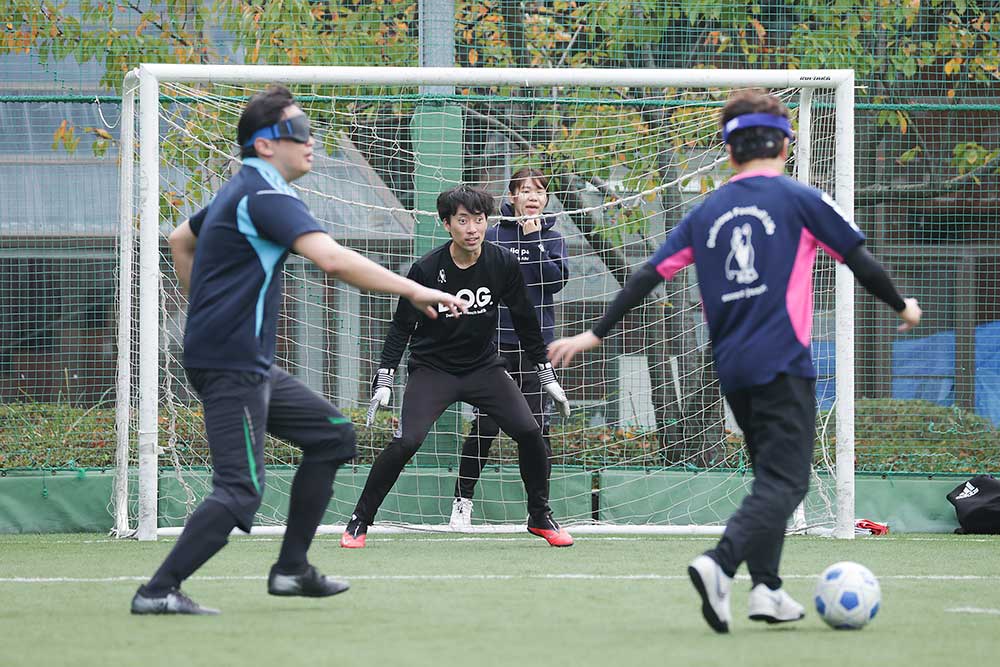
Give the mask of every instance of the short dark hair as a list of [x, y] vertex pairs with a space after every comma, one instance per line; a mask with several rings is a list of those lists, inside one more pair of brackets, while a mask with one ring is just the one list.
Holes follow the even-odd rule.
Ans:
[[[780, 129], [766, 127], [749, 127], [733, 131], [729, 136], [728, 143], [732, 150], [733, 161], [740, 164], [756, 159], [778, 157], [784, 144], [785, 135]], [[764, 113], [789, 118], [788, 110], [780, 100], [760, 89], [750, 89], [735, 93], [730, 97], [722, 110], [720, 118], [720, 128], [735, 117], [750, 113]]]
[[248, 147], [244, 146], [256, 130], [276, 124], [286, 108], [296, 103], [295, 98], [286, 86], [278, 84], [272, 84], [265, 90], [254, 95], [248, 102], [239, 119], [237, 127], [237, 142], [240, 148], [241, 157], [256, 157], [256, 152], [252, 145]]
[[517, 189], [525, 182], [531, 180], [536, 180], [542, 185], [543, 189], [547, 190], [549, 179], [541, 170], [527, 167], [523, 167], [515, 172], [512, 176], [509, 183], [508, 189], [511, 194], [516, 194]]
[[494, 213], [495, 207], [493, 196], [484, 190], [467, 185], [459, 185], [440, 194], [437, 199], [437, 211], [442, 221], [448, 222], [452, 216], [456, 214], [459, 206], [463, 206], [466, 210], [473, 214], [484, 214], [488, 217]]

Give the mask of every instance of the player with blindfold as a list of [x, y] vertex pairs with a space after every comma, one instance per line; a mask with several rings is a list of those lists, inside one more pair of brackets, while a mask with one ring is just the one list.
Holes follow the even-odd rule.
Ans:
[[130, 607], [133, 614], [215, 614], [219, 611], [198, 605], [179, 589], [182, 583], [225, 545], [234, 527], [249, 532], [265, 491], [265, 433], [283, 439], [303, 449], [302, 459], [291, 485], [287, 525], [279, 555], [268, 576], [267, 592], [280, 596], [328, 597], [347, 590], [347, 583], [326, 577], [307, 561], [307, 551], [332, 495], [334, 477], [338, 467], [356, 455], [354, 426], [332, 405], [275, 364], [276, 331], [282, 298], [282, 266], [290, 251], [307, 258], [331, 276], [359, 288], [396, 294], [429, 320], [446, 315], [457, 317], [468, 310], [461, 299], [402, 277], [337, 244], [311, 214], [290, 184], [311, 170], [314, 144], [308, 119], [286, 87], [273, 86], [249, 100], [236, 127], [244, 165], [218, 192], [210, 204], [179, 225], [169, 237], [178, 282], [190, 295], [185, 329], [183, 363], [188, 380], [203, 402], [205, 429], [212, 462], [212, 491], [188, 518], [180, 537], [152, 579], [137, 590]]

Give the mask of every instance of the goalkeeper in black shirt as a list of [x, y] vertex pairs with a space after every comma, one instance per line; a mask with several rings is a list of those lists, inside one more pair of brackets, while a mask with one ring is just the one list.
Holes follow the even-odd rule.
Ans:
[[518, 386], [507, 373], [496, 349], [495, 336], [500, 302], [508, 308], [516, 332], [528, 356], [535, 365], [543, 388], [554, 400], [563, 414], [569, 415], [569, 404], [546, 357], [546, 348], [533, 304], [528, 297], [519, 264], [509, 251], [484, 242], [488, 217], [495, 209], [491, 194], [463, 185], [440, 194], [436, 208], [452, 240], [422, 256], [411, 268], [407, 276], [418, 283], [453, 294], [467, 303], [468, 311], [459, 319], [446, 312], [433, 321], [401, 298], [396, 310], [373, 383], [374, 396], [368, 418], [389, 401], [394, 374], [406, 348], [410, 344], [409, 374], [403, 397], [398, 431], [374, 462], [363, 491], [340, 542], [343, 548], [364, 548], [367, 529], [402, 470], [421, 445], [434, 421], [452, 404], [463, 400], [489, 415], [517, 442], [520, 471], [527, 495], [529, 532], [544, 538], [553, 546], [571, 546], [574, 540], [552, 517], [548, 502], [547, 457], [541, 429]]

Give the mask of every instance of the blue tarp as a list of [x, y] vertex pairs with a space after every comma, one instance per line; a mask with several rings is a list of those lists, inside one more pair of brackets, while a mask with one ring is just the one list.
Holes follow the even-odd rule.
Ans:
[[[955, 336], [953, 331], [945, 331], [921, 338], [901, 338], [893, 343], [892, 375], [892, 397], [898, 399], [923, 399], [945, 406], [954, 405]], [[976, 358], [975, 369], [976, 413], [991, 420], [996, 425], [1000, 425], [1000, 322], [991, 322], [976, 327], [975, 336]], [[812, 352], [817, 372], [817, 400], [820, 411], [833, 408], [835, 394], [835, 358], [833, 341], [812, 341]]]
[[811, 351], [817, 373], [816, 393], [819, 410], [826, 411], [833, 408], [835, 396], [835, 341], [817, 341], [813, 340], [811, 346]]
[[[920, 338], [901, 339], [893, 343], [893, 367], [892, 394], [895, 399], [925, 399], [947, 407], [954, 403], [955, 336], [953, 331], [947, 331]], [[975, 410], [977, 414], [991, 419], [994, 424], [1000, 425], [1000, 322], [992, 322], [975, 327]]]

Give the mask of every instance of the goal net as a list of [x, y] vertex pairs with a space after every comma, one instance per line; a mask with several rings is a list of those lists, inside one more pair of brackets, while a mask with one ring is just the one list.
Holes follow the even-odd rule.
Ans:
[[[212, 473], [198, 399], [187, 383], [180, 363], [187, 302], [174, 276], [165, 236], [207, 202], [240, 165], [235, 144], [237, 119], [248, 97], [272, 82], [287, 83], [310, 118], [317, 141], [312, 172], [292, 185], [336, 240], [401, 274], [421, 255], [447, 239], [433, 206], [438, 193], [460, 182], [482, 186], [502, 201], [512, 173], [521, 167], [537, 167], [550, 177], [548, 213], [567, 242], [570, 278], [556, 297], [558, 336], [588, 330], [626, 280], [657, 248], [685, 213], [731, 175], [717, 127], [718, 110], [735, 89], [764, 86], [789, 105], [797, 134], [788, 173], [833, 194], [845, 210], [852, 211], [852, 73], [848, 71], [562, 70], [204, 66], [146, 65], [127, 75], [123, 100], [117, 476], [114, 501], [117, 534], [150, 539], [178, 528], [210, 488]], [[609, 530], [717, 532], [748, 490], [752, 475], [742, 439], [721, 398], [692, 269], [663, 284], [595, 351], [578, 357], [559, 377], [574, 407], [571, 418], [552, 417], [551, 504], [557, 519], [569, 527]], [[371, 461], [392, 438], [406, 376], [405, 361], [397, 373], [392, 406], [365, 428], [364, 409], [396, 298], [354, 290], [293, 255], [286, 264], [277, 363], [342, 409], [357, 426], [359, 457], [339, 472], [324, 525], [344, 524], [362, 490]], [[817, 442], [812, 491], [789, 527], [853, 536], [852, 277], [820, 255], [814, 277], [813, 351], [819, 373]], [[470, 428], [471, 406], [454, 405], [440, 420], [381, 508], [375, 526], [442, 527], [448, 525], [463, 438]], [[474, 499], [473, 521], [477, 530], [523, 530], [526, 503], [513, 442], [502, 434], [492, 448]], [[288, 443], [270, 439], [266, 448], [267, 486], [255, 525], [281, 527], [299, 451]]]

